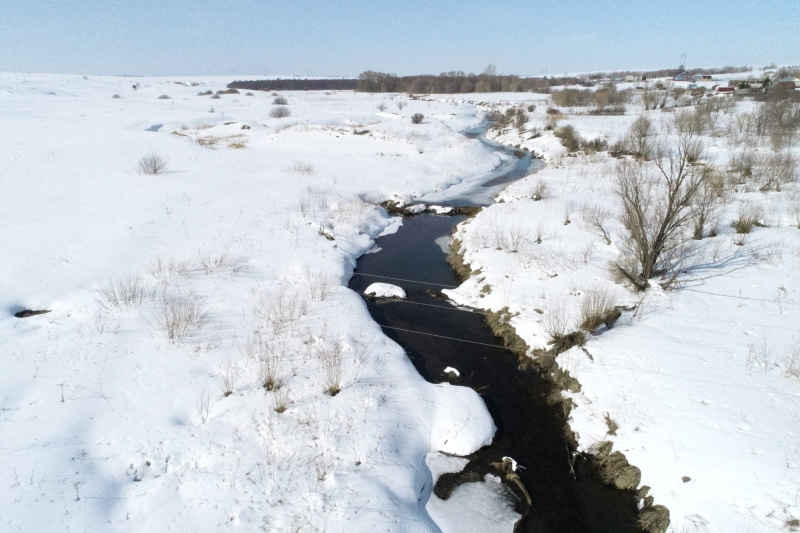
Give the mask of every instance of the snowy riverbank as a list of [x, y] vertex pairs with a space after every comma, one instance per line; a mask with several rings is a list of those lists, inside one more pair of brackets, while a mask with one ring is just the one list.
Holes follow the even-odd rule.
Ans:
[[[0, 275], [2, 369], [2, 526], [4, 530], [145, 531], [216, 529], [230, 525], [251, 529], [348, 531], [401, 530], [440, 531], [424, 508], [433, 483], [425, 458], [432, 450], [466, 454], [492, 439], [493, 425], [480, 397], [469, 389], [428, 384], [417, 374], [400, 347], [387, 340], [371, 320], [360, 297], [344, 287], [357, 258], [392, 221], [374, 203], [388, 199], [411, 197], [480, 177], [501, 163], [500, 156], [458, 133], [482, 122], [474, 106], [339, 92], [283, 93], [292, 116], [273, 119], [273, 94], [213, 94], [225, 88], [228, 78], [127, 78], [1, 74], [0, 105], [4, 205], [0, 221], [4, 251]], [[150, 152], [168, 161], [164, 174], [137, 174], [137, 162]], [[20, 320], [12, 313], [28, 308], [53, 312]], [[424, 124], [412, 125], [410, 115], [424, 113]]]
[[[761, 104], [747, 101], [714, 110], [700, 137], [708, 148], [707, 162], [731, 182], [704, 239], [694, 242], [675, 288], [663, 291], [655, 278], [646, 292], [636, 293], [613, 281], [609, 262], [618, 258], [625, 236], [613, 190], [617, 160], [604, 153], [569, 155], [546, 125], [553, 115], [547, 95], [480, 95], [487, 108], [496, 105], [499, 110], [535, 105], [522, 134], [511, 127], [492, 135], [498, 142], [525, 147], [545, 156], [547, 168], [507, 188], [496, 203], [461, 225], [456, 235], [466, 262], [476, 273], [458, 289], [446, 292], [457, 303], [496, 311], [507, 307], [513, 316], [511, 323], [532, 349], [547, 348], [554, 329], [577, 330], [583, 303], [599, 294], [628, 309], [610, 330], [603, 326], [589, 335], [583, 349], [577, 346], [558, 356], [558, 363], [582, 384], [580, 392], [564, 392], [575, 404], [570, 425], [588, 451], [608, 440], [642, 471], [641, 484], [651, 487], [649, 494], [671, 510], [671, 532], [787, 531], [798, 528], [800, 479], [800, 383], [800, 348], [796, 325], [800, 310], [800, 241], [797, 172], [777, 190], [760, 191], [756, 176], [736, 182], [731, 163], [744, 152], [763, 157], [776, 153], [800, 156], [796, 141], [776, 152], [770, 138], [736, 139], [743, 114], [756, 112]], [[591, 116], [585, 108], [558, 109], [557, 127], [569, 124], [585, 139], [603, 138], [611, 145], [622, 139], [643, 109], [631, 103], [625, 116]], [[675, 114], [688, 109], [643, 112], [658, 132], [665, 132]], [[738, 233], [731, 223], [754, 209], [758, 222], [749, 233]]]

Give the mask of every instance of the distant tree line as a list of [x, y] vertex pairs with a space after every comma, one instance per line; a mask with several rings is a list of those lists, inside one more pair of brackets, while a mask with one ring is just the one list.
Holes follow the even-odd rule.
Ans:
[[599, 72], [586, 75], [585, 78], [589, 80], [596, 80], [598, 79], [624, 77], [627, 75], [634, 75], [638, 79], [643, 79], [647, 80], [657, 78], [671, 77], [685, 72], [688, 76], [739, 73], [751, 72], [753, 68], [749, 66], [726, 66], [714, 68], [699, 68], [687, 69], [680, 65], [678, 68], [668, 69], [661, 69], [646, 71], [631, 71]]
[[275, 79], [271, 80], [235, 81], [227, 85], [228, 88], [237, 89], [268, 91], [320, 90], [356, 90], [358, 80], [354, 79]]
[[387, 92], [412, 93], [436, 93], [441, 94], [464, 93], [511, 92], [549, 92], [551, 87], [578, 83], [578, 78], [571, 77], [549, 78], [529, 78], [512, 75], [495, 75], [493, 67], [489, 66], [482, 74], [466, 74], [462, 71], [452, 71], [434, 75], [397, 76], [393, 74], [371, 71], [362, 72], [359, 76], [356, 90], [362, 92], [380, 93]]

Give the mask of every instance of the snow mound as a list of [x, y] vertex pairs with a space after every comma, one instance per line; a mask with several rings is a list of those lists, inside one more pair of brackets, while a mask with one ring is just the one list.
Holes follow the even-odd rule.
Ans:
[[372, 283], [364, 292], [365, 295], [370, 295], [378, 297], [393, 298], [406, 299], [406, 292], [400, 287], [391, 284], [381, 283]]
[[475, 391], [469, 388], [442, 383], [435, 386], [435, 408], [431, 428], [431, 445], [433, 450], [462, 456], [466, 456], [491, 443], [496, 430], [493, 420], [481, 398]]

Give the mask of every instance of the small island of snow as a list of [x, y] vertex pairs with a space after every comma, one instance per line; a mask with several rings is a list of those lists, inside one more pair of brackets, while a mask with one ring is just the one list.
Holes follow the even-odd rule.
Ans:
[[406, 297], [406, 293], [402, 288], [394, 285], [383, 283], [372, 283], [364, 292], [364, 294], [379, 297], [405, 299]]

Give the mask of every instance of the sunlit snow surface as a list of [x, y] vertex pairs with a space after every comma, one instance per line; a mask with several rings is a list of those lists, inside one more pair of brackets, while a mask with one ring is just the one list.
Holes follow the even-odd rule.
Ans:
[[[608, 290], [617, 305], [635, 306], [609, 330], [602, 328], [581, 347], [559, 355], [557, 362], [581, 383], [581, 393], [567, 393], [575, 402], [570, 422], [583, 450], [607, 439], [642, 471], [642, 484], [649, 486], [656, 503], [669, 507], [674, 532], [786, 531], [800, 516], [800, 336], [797, 323], [800, 312], [800, 233], [795, 208], [800, 189], [796, 180], [775, 193], [741, 186], [721, 212], [716, 235], [696, 242], [696, 251], [687, 262], [688, 271], [675, 291], [663, 291], [656, 282], [646, 293], [634, 294], [610, 281], [609, 261], [616, 257], [623, 232], [612, 193], [614, 160], [606, 155], [566, 156], [558, 140], [548, 133], [531, 140], [510, 129], [495, 139], [514, 146], [519, 143], [545, 156], [547, 168], [508, 187], [495, 204], [461, 226], [455, 236], [462, 241], [467, 263], [480, 273], [446, 294], [458, 303], [496, 310], [507, 306], [514, 317], [511, 323], [532, 348], [547, 347], [547, 317], [564, 313], [569, 328], [577, 327], [581, 302], [591, 290]], [[629, 104], [627, 115], [609, 117], [566, 114], [559, 125], [572, 124], [584, 138], [604, 137], [613, 145], [641, 112], [641, 105]], [[736, 116], [756, 109], [756, 103], [743, 100], [731, 112], [715, 114], [716, 130], [703, 135], [709, 150], [709, 161], [724, 170], [732, 155], [748, 148], [732, 142], [726, 132]], [[761, 205], [765, 227], [757, 227], [738, 244], [731, 222], [738, 217], [740, 206]], [[532, 124], [543, 125], [548, 104], [544, 96], [498, 94], [480, 99], [537, 105]], [[583, 214], [594, 206], [607, 212], [603, 219], [613, 243], [607, 244]], [[673, 113], [646, 112], [658, 131], [664, 131]], [[754, 147], [758, 153], [771, 153], [770, 138], [761, 138]], [[549, 190], [546, 199], [534, 202], [532, 192], [543, 183]], [[788, 148], [797, 158], [800, 154], [796, 142]], [[608, 419], [619, 426], [610, 436]], [[512, 234], [520, 244], [511, 251]]]
[[[476, 182], [497, 166], [500, 156], [458, 133], [482, 122], [475, 106], [340, 92], [281, 93], [289, 100], [290, 118], [271, 118], [271, 93], [199, 95], [224, 89], [230, 78], [145, 78], [4, 74], [0, 76], [0, 164], [2, 175], [0, 307], [2, 463], [0, 467], [0, 528], [4, 531], [203, 531], [232, 526], [250, 531], [440, 531], [423, 507], [433, 485], [425, 457], [436, 450], [467, 454], [491, 439], [495, 429], [480, 397], [469, 389], [428, 384], [418, 375], [400, 347], [387, 339], [369, 317], [361, 297], [345, 287], [357, 257], [373, 245], [373, 238], [400, 225], [375, 205], [398, 195], [411, 198], [461, 182]], [[137, 173], [137, 163], [148, 153], [167, 159], [167, 171], [156, 176]], [[12, 313], [26, 309], [49, 309], [50, 313], [19, 320]], [[410, 114], [424, 113], [425, 124], [411, 125]]]

